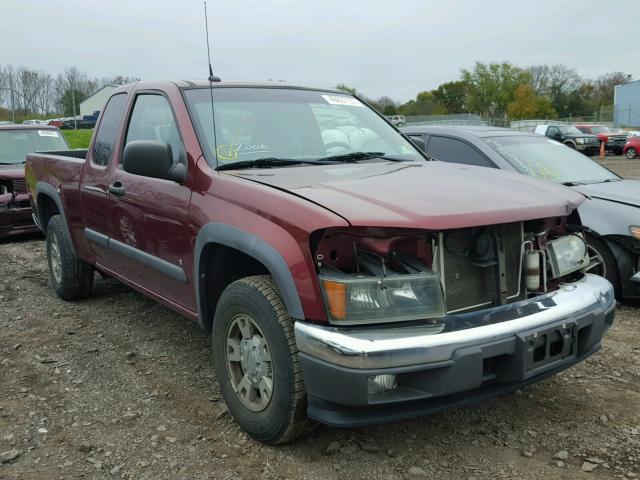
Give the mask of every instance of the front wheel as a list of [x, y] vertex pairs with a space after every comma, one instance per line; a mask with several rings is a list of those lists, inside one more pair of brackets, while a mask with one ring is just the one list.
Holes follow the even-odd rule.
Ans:
[[214, 320], [212, 341], [215, 373], [223, 396], [232, 415], [238, 424], [257, 440], [270, 444], [278, 444], [290, 441], [307, 429], [311, 423], [306, 416], [306, 393], [299, 364], [292, 321], [281, 298], [278, 288], [270, 276], [262, 275], [243, 278], [232, 283], [223, 291], [217, 306]]
[[591, 235], [587, 235], [586, 238], [590, 257], [597, 260], [599, 263], [587, 272], [592, 273], [603, 277], [610, 281], [614, 288], [616, 295], [620, 294], [620, 280], [617, 265], [614, 257], [609, 248], [604, 241]]
[[628, 148], [626, 152], [626, 156], [628, 159], [632, 159], [636, 158], [637, 154], [637, 152], [635, 148], [631, 147], [632, 148]]

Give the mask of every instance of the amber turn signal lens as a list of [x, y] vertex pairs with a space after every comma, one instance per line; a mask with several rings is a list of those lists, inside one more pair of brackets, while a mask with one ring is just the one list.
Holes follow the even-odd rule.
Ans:
[[345, 284], [324, 279], [322, 280], [326, 297], [328, 308], [333, 318], [340, 319], [344, 319], [346, 316], [346, 286]]
[[640, 226], [630, 226], [629, 229], [630, 232], [633, 237], [640, 240]]

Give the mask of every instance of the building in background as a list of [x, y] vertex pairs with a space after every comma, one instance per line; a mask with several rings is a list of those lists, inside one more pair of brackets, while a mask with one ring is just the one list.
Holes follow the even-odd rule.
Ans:
[[640, 127], [640, 80], [636, 80], [622, 85], [615, 86], [614, 93], [614, 124], [617, 126]]
[[80, 114], [82, 117], [89, 116], [93, 116], [94, 112], [98, 112], [101, 111], [112, 92], [118, 85], [108, 84], [102, 87], [87, 97], [84, 101], [80, 103]]

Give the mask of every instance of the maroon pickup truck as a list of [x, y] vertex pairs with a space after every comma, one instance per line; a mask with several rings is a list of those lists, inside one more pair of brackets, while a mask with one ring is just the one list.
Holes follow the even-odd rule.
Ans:
[[24, 166], [27, 154], [36, 151], [65, 151], [69, 149], [68, 145], [59, 129], [53, 127], [38, 125], [18, 125], [11, 124], [0, 126], [0, 238], [4, 238], [27, 233], [39, 231], [32, 218], [32, 210], [26, 185]]
[[90, 294], [95, 270], [117, 279], [212, 331], [213, 366], [223, 396], [235, 420], [254, 437], [266, 443], [281, 443], [296, 437], [315, 421], [336, 426], [355, 426], [418, 416], [508, 393], [580, 362], [600, 348], [602, 337], [613, 321], [615, 301], [609, 281], [583, 272], [590, 264], [576, 207], [586, 199], [578, 192], [513, 173], [430, 161], [404, 136], [358, 98], [338, 91], [295, 87], [277, 84], [181, 82], [139, 83], [118, 88], [106, 103], [88, 152], [30, 155], [27, 160], [27, 179], [39, 225], [46, 234], [51, 284], [61, 298], [69, 300]]

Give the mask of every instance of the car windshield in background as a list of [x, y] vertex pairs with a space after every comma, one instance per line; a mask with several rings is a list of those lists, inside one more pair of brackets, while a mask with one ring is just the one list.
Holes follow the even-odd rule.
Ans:
[[584, 133], [580, 131], [580, 130], [573, 126], [558, 126], [558, 127], [563, 134], [581, 134]]
[[605, 181], [618, 180], [619, 177], [583, 155], [564, 145], [548, 138], [532, 136], [511, 136], [507, 137], [490, 137], [482, 139], [499, 153], [519, 172], [537, 178], [563, 184], [582, 184], [599, 183]]
[[67, 150], [68, 146], [59, 131], [50, 129], [12, 129], [10, 130], [0, 130], [0, 165], [5, 164], [21, 164], [25, 162], [27, 154], [38, 151], [46, 151]]
[[[230, 165], [235, 162], [250, 162], [262, 159], [275, 159], [321, 161], [330, 157], [343, 156], [359, 152], [375, 152], [376, 156], [347, 157], [357, 161], [381, 161], [378, 157], [383, 156], [406, 160], [419, 160], [423, 159], [413, 146], [371, 109], [352, 96], [328, 92], [297, 89], [232, 87], [208, 89], [198, 88], [184, 90], [184, 94], [202, 146], [208, 159], [217, 159], [218, 166]], [[211, 98], [213, 94], [215, 118], [215, 131], [212, 124]]]

